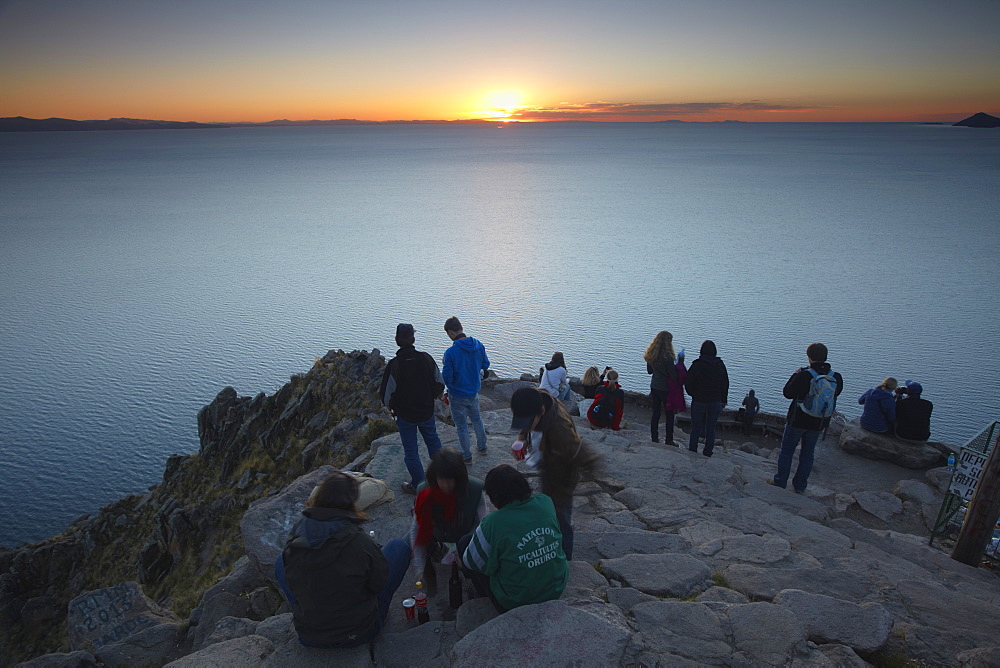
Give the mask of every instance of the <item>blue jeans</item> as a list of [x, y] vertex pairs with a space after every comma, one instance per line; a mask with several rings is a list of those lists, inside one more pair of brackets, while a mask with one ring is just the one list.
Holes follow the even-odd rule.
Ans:
[[426, 445], [429, 458], [433, 458], [436, 453], [442, 448], [442, 443], [436, 431], [436, 421], [433, 415], [429, 419], [419, 423], [409, 422], [398, 416], [396, 420], [404, 452], [404, 463], [410, 476], [414, 488], [423, 482], [425, 475], [420, 457], [417, 436], [418, 428]]
[[794, 453], [801, 439], [801, 447], [798, 466], [792, 482], [794, 490], [800, 493], [805, 491], [810, 473], [813, 465], [815, 447], [822, 430], [811, 430], [793, 427], [790, 423], [786, 423], [783, 433], [780, 452], [778, 459], [778, 468], [774, 480], [774, 485], [782, 488], [786, 487]]
[[471, 445], [469, 433], [468, 420], [471, 420], [476, 433], [477, 441], [477, 448], [481, 451], [487, 450], [487, 436], [480, 412], [478, 395], [469, 398], [449, 396], [451, 413], [456, 426], [460, 447], [464, 458], [471, 458]]
[[[381, 549], [388, 563], [388, 578], [377, 596], [377, 601], [379, 609], [379, 616], [372, 632], [349, 644], [336, 645], [336, 647], [354, 647], [372, 642], [379, 634], [385, 622], [393, 596], [401, 583], [409, 567], [411, 556], [410, 546], [401, 538], [394, 538]], [[294, 607], [297, 601], [287, 584], [282, 554], [278, 554], [275, 564], [275, 576], [279, 586], [290, 604]], [[314, 647], [325, 647], [305, 642], [300, 639], [300, 643], [305, 646]]]
[[557, 398], [560, 400], [569, 400], [572, 391], [568, 383], [563, 392], [557, 394]]
[[722, 409], [722, 401], [710, 402], [704, 402], [692, 401], [690, 406], [691, 426], [691, 432], [689, 442], [689, 451], [697, 452], [699, 439], [704, 429], [705, 443], [703, 454], [708, 457], [712, 456], [714, 447], [716, 426], [719, 415]]

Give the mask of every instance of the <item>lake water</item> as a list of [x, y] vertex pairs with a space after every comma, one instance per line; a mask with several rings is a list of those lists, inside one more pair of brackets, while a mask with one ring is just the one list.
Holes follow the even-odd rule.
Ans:
[[889, 375], [919, 380], [935, 406], [932, 429], [937, 439], [960, 444], [1000, 414], [994, 359], [1000, 308], [996, 262], [1000, 254], [1000, 131], [899, 124], [683, 124], [669, 123], [490, 126], [368, 126], [165, 131], [0, 134], [0, 545], [32, 541], [60, 532], [73, 518], [159, 481], [168, 454], [197, 452], [196, 412], [228, 384], [245, 395], [274, 391], [329, 349], [380, 349], [391, 356], [395, 323], [413, 322], [419, 347], [440, 358], [447, 345], [441, 324], [454, 314], [485, 344], [497, 373], [511, 377], [535, 370], [557, 350], [563, 350], [572, 376], [591, 364], [618, 367], [627, 390], [649, 389], [641, 354], [657, 330], [670, 329], [692, 359], [703, 339], [713, 338], [730, 371], [732, 405], [754, 387], [765, 411], [785, 411], [782, 386], [812, 340], [828, 343], [831, 363], [847, 380], [840, 410], [858, 416], [857, 396]]

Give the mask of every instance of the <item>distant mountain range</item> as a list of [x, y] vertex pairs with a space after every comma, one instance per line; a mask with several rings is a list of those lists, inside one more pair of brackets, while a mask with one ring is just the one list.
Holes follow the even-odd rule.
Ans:
[[[122, 118], [102, 120], [76, 120], [59, 118], [33, 119], [19, 116], [0, 118], [0, 132], [57, 131], [137, 130], [176, 129], [212, 129], [238, 127], [259, 127], [300, 126], [311, 127], [357, 125], [415, 124], [460, 124], [464, 125], [495, 124], [497, 120], [476, 119], [466, 120], [409, 120], [373, 121], [352, 119], [308, 120], [297, 121], [282, 119], [256, 123], [250, 122], [208, 123]], [[952, 125], [981, 128], [1000, 127], [1000, 118], [984, 113], [977, 113]], [[653, 123], [688, 123], [681, 120], [666, 120]], [[598, 121], [547, 121], [551, 122], [592, 123]], [[714, 122], [731, 123], [741, 122], [728, 120]], [[517, 120], [507, 123], [518, 124]]]

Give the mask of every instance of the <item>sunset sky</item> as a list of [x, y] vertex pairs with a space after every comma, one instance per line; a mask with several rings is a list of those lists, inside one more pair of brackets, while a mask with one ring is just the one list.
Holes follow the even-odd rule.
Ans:
[[212, 122], [356, 118], [370, 120], [472, 119], [531, 120], [955, 121], [979, 111], [1000, 115], [1000, 0], [606, 0], [389, 1], [365, 0], [0, 0], [0, 116], [89, 119], [124, 117]]

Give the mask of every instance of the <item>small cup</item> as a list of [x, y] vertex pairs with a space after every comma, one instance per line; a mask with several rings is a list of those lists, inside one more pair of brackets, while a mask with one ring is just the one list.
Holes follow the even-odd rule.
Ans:
[[405, 598], [402, 603], [404, 610], [406, 620], [415, 620], [415, 610], [416, 602], [414, 598]]
[[525, 458], [525, 452], [524, 445], [522, 441], [517, 441], [512, 444], [511, 449], [514, 459], [522, 462]]

